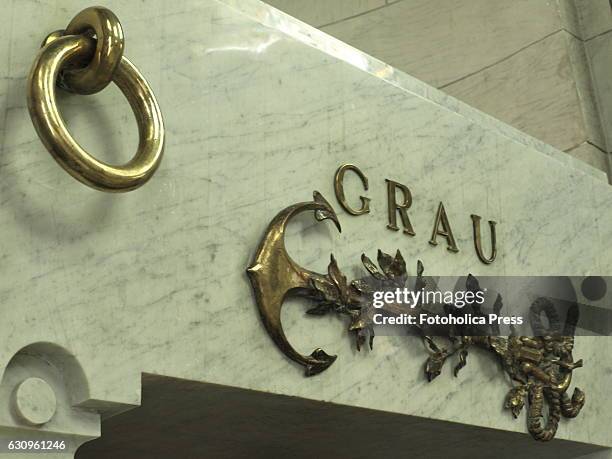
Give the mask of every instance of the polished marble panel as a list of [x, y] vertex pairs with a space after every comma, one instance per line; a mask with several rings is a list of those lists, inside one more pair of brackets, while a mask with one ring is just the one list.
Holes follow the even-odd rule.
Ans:
[[[307, 199], [316, 188], [333, 202], [333, 173], [340, 163], [356, 162], [371, 179], [372, 214], [357, 218], [341, 213], [342, 236], [306, 218], [294, 223], [288, 245], [296, 260], [314, 270], [324, 270], [331, 250], [345, 271], [358, 273], [360, 252], [401, 249], [412, 271], [421, 258], [430, 274], [612, 274], [612, 255], [607, 240], [611, 192], [600, 173], [587, 165], [578, 166], [567, 155], [255, 0], [148, 0], [144, 8], [127, 0], [112, 0], [107, 3], [121, 19], [127, 36], [126, 53], [150, 81], [164, 114], [167, 130], [166, 156], [158, 172], [146, 186], [129, 194], [109, 195], [88, 189], [71, 178], [53, 162], [33, 131], [25, 105], [25, 76], [44, 32], [63, 26], [84, 1], [15, 2], [8, 7], [19, 30], [11, 45], [9, 92], [0, 165], [0, 299], [3, 309], [0, 361], [7, 361], [22, 347], [37, 341], [60, 344], [76, 355], [89, 382], [80, 404], [106, 411], [140, 402], [140, 372], [148, 372], [237, 387], [520, 432], [526, 431], [524, 417], [515, 420], [501, 409], [508, 382], [488, 355], [475, 352], [459, 379], [446, 373], [430, 385], [421, 374], [426, 354], [418, 340], [405, 337], [378, 338], [373, 352], [356, 352], [345, 332], [346, 324], [332, 318], [305, 318], [303, 304], [286, 305], [286, 331], [301, 352], [319, 346], [339, 356], [337, 363], [320, 376], [308, 379], [276, 350], [261, 325], [244, 270], [268, 221], [284, 206]], [[114, 89], [88, 98], [75, 96], [64, 99], [63, 111], [75, 136], [95, 153], [116, 161], [128, 158], [136, 146], [136, 133], [121, 95]], [[593, 340], [578, 339], [576, 358], [594, 355], [589, 366], [576, 372], [575, 381], [590, 397], [580, 419], [560, 425], [559, 438], [603, 445], [612, 444], [609, 432], [601, 422], [612, 407], [605, 387], [597, 383], [608, 377], [609, 356]], [[415, 199], [413, 219], [417, 235], [411, 238], [385, 230], [384, 178], [393, 178], [410, 186]], [[499, 220], [500, 257], [492, 266], [480, 265], [471, 247], [471, 212]], [[461, 249], [457, 255], [427, 244], [438, 200], [444, 201]]]

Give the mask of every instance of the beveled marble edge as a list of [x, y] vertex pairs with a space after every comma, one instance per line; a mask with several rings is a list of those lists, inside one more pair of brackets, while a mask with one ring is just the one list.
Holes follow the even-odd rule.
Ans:
[[309, 46], [315, 48], [379, 78], [405, 91], [434, 102], [464, 117], [548, 156], [570, 167], [600, 180], [607, 181], [606, 173], [481, 111], [371, 56], [259, 0], [215, 0], [234, 9], [267, 27], [280, 31]]

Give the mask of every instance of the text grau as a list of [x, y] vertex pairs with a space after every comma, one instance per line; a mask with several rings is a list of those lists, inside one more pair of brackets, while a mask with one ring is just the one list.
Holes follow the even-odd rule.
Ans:
[[[415, 236], [416, 234], [408, 212], [412, 204], [412, 194], [407, 185], [385, 178], [387, 191], [387, 212], [388, 218], [387, 229], [394, 231], [400, 231], [409, 236]], [[336, 172], [334, 179], [334, 188], [336, 197], [339, 203], [348, 214], [355, 216], [369, 214], [371, 198], [359, 195], [360, 205], [357, 209], [348, 204], [345, 193], [344, 184], [345, 174], [350, 171], [359, 178], [366, 192], [369, 188], [368, 178], [359, 167], [353, 164], [342, 164]], [[436, 213], [429, 242], [433, 246], [438, 245], [438, 238], [440, 237], [446, 240], [448, 252], [460, 252], [444, 205], [440, 200]], [[481, 223], [482, 216], [471, 214], [473, 233], [474, 248], [479, 260], [486, 264], [491, 264], [497, 257], [496, 221], [488, 220], [490, 235], [491, 248], [487, 256], [482, 246]]]

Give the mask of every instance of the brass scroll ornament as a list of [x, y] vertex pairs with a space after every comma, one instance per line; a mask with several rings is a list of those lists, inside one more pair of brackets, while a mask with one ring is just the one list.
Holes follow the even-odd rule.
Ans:
[[[334, 210], [320, 194], [315, 192], [313, 201], [296, 204], [281, 211], [270, 223], [256, 252], [255, 258], [248, 271], [258, 307], [266, 329], [279, 348], [286, 356], [305, 367], [307, 377], [317, 374], [328, 368], [337, 359], [318, 348], [309, 356], [299, 354], [288, 342], [281, 323], [281, 310], [284, 300], [292, 294], [313, 300], [317, 304], [307, 312], [316, 315], [332, 313], [350, 317], [349, 330], [354, 334], [358, 351], [366, 342], [373, 348], [374, 332], [374, 316], [373, 295], [373, 291], [391, 291], [408, 286], [408, 276], [405, 262], [399, 250], [394, 257], [378, 251], [377, 265], [364, 254], [361, 260], [369, 276], [348, 282], [332, 255], [327, 274], [318, 274], [297, 265], [287, 253], [284, 241], [286, 227], [292, 217], [306, 211], [314, 211], [317, 220], [331, 219], [340, 231], [340, 225]], [[421, 337], [430, 355], [425, 364], [425, 375], [429, 382], [438, 377], [447, 358], [458, 355], [458, 362], [454, 369], [455, 376], [467, 364], [468, 349], [472, 346], [480, 347], [494, 354], [513, 384], [508, 394], [504, 405], [516, 418], [528, 401], [529, 405], [527, 417], [528, 430], [534, 439], [547, 442], [554, 437], [561, 417], [573, 418], [578, 415], [585, 402], [585, 393], [576, 387], [570, 399], [568, 392], [573, 370], [582, 366], [582, 360], [573, 361], [574, 334], [577, 317], [577, 309], [567, 316], [564, 326], [560, 321], [552, 304], [543, 297], [532, 303], [530, 310], [532, 327], [538, 336], [532, 337], [510, 335], [506, 337], [499, 336], [499, 329], [488, 329], [485, 335], [472, 328], [455, 326], [437, 333], [446, 337], [450, 343], [450, 349], [440, 346], [428, 329], [418, 325], [411, 325], [416, 335]], [[423, 276], [424, 268], [419, 260], [414, 291], [425, 288], [430, 281]], [[482, 291], [475, 276], [467, 276], [466, 289], [474, 292]], [[418, 304], [407, 313], [416, 315], [432, 313], [422, 304]], [[399, 310], [395, 304], [384, 304], [383, 309], [392, 314], [405, 313], [406, 309]], [[543, 328], [540, 317], [543, 312], [547, 317], [549, 326]], [[495, 313], [502, 308], [501, 295], [494, 304]], [[548, 410], [543, 409], [546, 402]]]
[[[148, 181], [159, 166], [164, 149], [164, 127], [160, 109], [149, 85], [133, 64], [123, 54], [124, 43], [122, 27], [117, 18], [110, 10], [100, 7], [92, 7], [84, 10], [75, 16], [64, 31], [56, 31], [47, 36], [30, 72], [28, 83], [28, 108], [35, 128], [44, 145], [58, 163], [72, 176], [83, 183], [96, 189], [109, 192], [123, 192], [136, 189]], [[72, 138], [56, 105], [56, 84], [65, 89], [78, 94], [93, 94], [105, 88], [111, 81], [115, 82], [130, 103], [139, 127], [140, 140], [136, 155], [125, 165], [113, 166], [98, 160], [89, 154]]]

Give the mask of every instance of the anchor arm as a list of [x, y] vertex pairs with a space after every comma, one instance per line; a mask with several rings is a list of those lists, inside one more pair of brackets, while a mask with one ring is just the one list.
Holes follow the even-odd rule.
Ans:
[[247, 270], [261, 317], [267, 332], [281, 351], [292, 360], [304, 366], [306, 375], [313, 376], [325, 370], [336, 360], [336, 356], [330, 356], [318, 347], [309, 356], [300, 354], [291, 345], [284, 333], [281, 318], [281, 310], [285, 299], [291, 296], [305, 296], [317, 294], [314, 284], [315, 280], [327, 279], [327, 276], [310, 271], [300, 266], [291, 259], [285, 247], [285, 233], [290, 220], [298, 214], [308, 211], [314, 211], [317, 221], [331, 219], [340, 232], [341, 228], [336, 214], [331, 206], [316, 190], [313, 201], [300, 203], [288, 207], [276, 215], [268, 227], [257, 250], [253, 261]]

